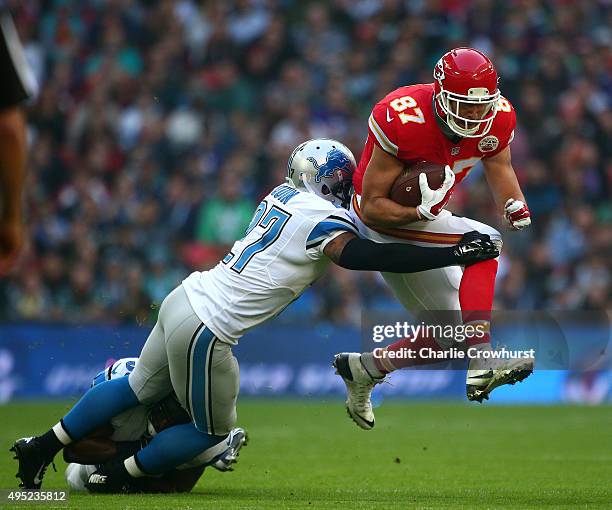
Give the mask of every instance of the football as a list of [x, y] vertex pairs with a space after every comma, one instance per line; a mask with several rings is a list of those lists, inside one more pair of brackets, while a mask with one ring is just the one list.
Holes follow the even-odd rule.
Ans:
[[431, 189], [438, 189], [444, 181], [445, 171], [445, 165], [431, 162], [421, 161], [406, 167], [394, 183], [391, 189], [390, 198], [401, 205], [415, 207], [421, 203], [421, 193], [419, 183], [419, 175], [424, 172], [427, 176], [428, 184]]

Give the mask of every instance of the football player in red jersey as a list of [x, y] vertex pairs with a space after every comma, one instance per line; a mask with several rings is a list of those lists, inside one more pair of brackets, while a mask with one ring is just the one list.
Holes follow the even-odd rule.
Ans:
[[[479, 51], [469, 48], [456, 48], [443, 55], [434, 68], [434, 83], [405, 86], [390, 93], [375, 105], [369, 118], [367, 142], [353, 180], [355, 189], [351, 210], [363, 236], [379, 242], [395, 242], [399, 240], [423, 246], [442, 246], [454, 243], [466, 232], [474, 230], [487, 234], [501, 246], [501, 234], [488, 225], [452, 214], [444, 209], [454, 189], [477, 163], [482, 161], [486, 177], [495, 200], [510, 226], [520, 230], [530, 225], [530, 214], [511, 163], [510, 144], [513, 139], [516, 119], [513, 107], [499, 92], [497, 73], [490, 59]], [[464, 267], [455, 266], [406, 275], [382, 273], [405, 309], [422, 317], [425, 310], [456, 310], [453, 322], [478, 325], [484, 333], [468, 339], [467, 346], [490, 350], [489, 328], [498, 260], [489, 260]], [[348, 394], [347, 407], [350, 415], [359, 426], [368, 430], [375, 425], [370, 399], [371, 389], [389, 372], [409, 365], [424, 364], [429, 360], [374, 357], [373, 353], [344, 353], [336, 356], [334, 365], [346, 383]], [[503, 384], [511, 384], [528, 376], [533, 369], [533, 360], [506, 361], [486, 364], [479, 359], [471, 359], [467, 376], [467, 399], [482, 401], [495, 388]], [[406, 166], [419, 161], [426, 161], [447, 165], [446, 180], [439, 190], [430, 190], [423, 175], [420, 182], [422, 196], [429, 198], [416, 208], [403, 206], [389, 199], [391, 187]], [[401, 340], [387, 347], [387, 351], [426, 347], [437, 349], [450, 347], [443, 340], [421, 337]]]

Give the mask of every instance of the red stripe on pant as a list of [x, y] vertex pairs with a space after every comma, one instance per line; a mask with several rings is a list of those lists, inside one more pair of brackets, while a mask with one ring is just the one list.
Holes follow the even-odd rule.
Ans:
[[439, 362], [434, 356], [420, 357], [419, 353], [422, 348], [428, 348], [434, 351], [438, 351], [442, 350], [434, 338], [420, 333], [417, 337], [413, 338], [408, 337], [397, 341], [386, 347], [383, 351], [392, 352], [399, 352], [403, 349], [410, 349], [417, 355], [414, 358], [402, 357], [395, 358], [386, 356], [382, 357], [373, 357], [375, 365], [381, 373], [386, 374], [398, 369], [416, 366], [431, 364]]

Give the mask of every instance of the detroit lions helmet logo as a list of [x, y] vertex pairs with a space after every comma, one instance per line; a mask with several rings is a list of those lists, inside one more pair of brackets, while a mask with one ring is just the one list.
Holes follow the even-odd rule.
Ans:
[[308, 157], [307, 160], [311, 162], [317, 171], [317, 172], [314, 178], [315, 182], [320, 183], [322, 178], [326, 178], [333, 177], [335, 172], [338, 171], [343, 174], [351, 172], [351, 161], [341, 150], [333, 149], [327, 152], [325, 164], [319, 165], [314, 157]]

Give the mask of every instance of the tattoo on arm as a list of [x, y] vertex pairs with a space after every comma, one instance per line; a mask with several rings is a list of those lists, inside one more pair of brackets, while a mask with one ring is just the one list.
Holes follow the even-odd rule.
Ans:
[[331, 260], [336, 264], [339, 264], [340, 258], [343, 251], [347, 243], [353, 239], [357, 237], [354, 233], [347, 232], [338, 236], [327, 244], [324, 249], [324, 254]]

